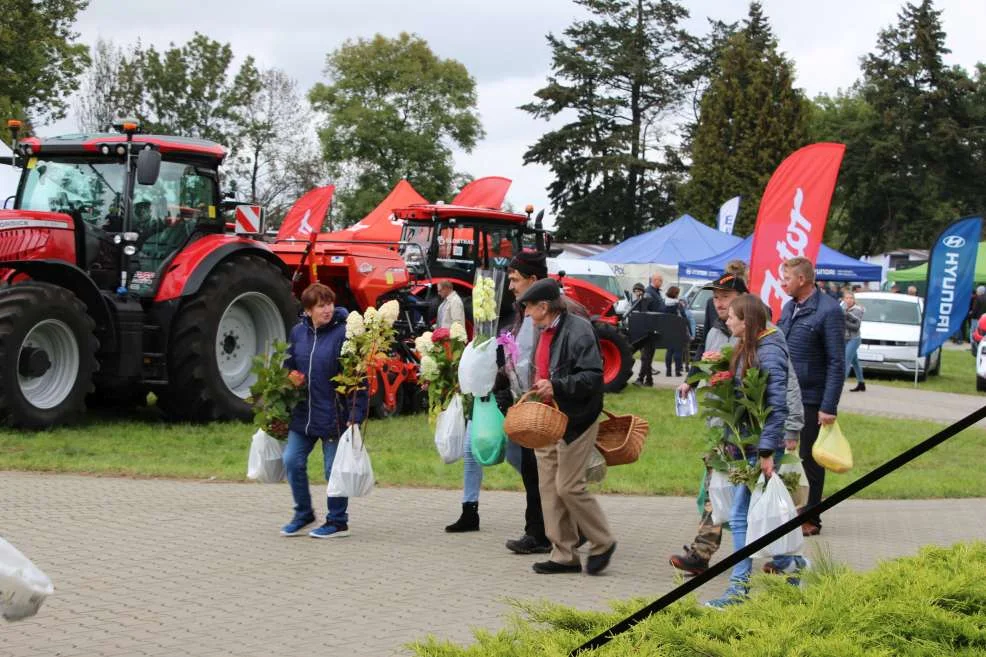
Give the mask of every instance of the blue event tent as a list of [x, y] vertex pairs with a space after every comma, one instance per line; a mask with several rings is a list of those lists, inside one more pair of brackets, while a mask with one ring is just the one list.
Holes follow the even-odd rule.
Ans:
[[[816, 263], [816, 279], [821, 280], [848, 281], [881, 281], [882, 266], [857, 260], [822, 244]], [[752, 235], [730, 248], [709, 258], [679, 262], [679, 277], [710, 279], [718, 278], [724, 271], [726, 263], [737, 258], [749, 264], [752, 248]]]
[[721, 232], [700, 222], [686, 213], [666, 226], [629, 238], [611, 249], [588, 258], [615, 264], [652, 264], [675, 265], [683, 260], [705, 258], [721, 252], [739, 243], [741, 238]]

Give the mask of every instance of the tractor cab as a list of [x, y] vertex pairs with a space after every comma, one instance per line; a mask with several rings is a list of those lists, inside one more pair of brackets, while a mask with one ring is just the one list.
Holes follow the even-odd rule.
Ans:
[[12, 213], [38, 217], [71, 217], [71, 249], [39, 253], [34, 256], [67, 261], [88, 273], [99, 288], [113, 291], [122, 285], [140, 295], [153, 295], [162, 266], [197, 234], [222, 232], [224, 228], [219, 208], [217, 169], [226, 153], [220, 145], [202, 140], [136, 134], [136, 124], [122, 124], [127, 134], [70, 135], [47, 139], [29, 138], [20, 140], [15, 153], [23, 170]]

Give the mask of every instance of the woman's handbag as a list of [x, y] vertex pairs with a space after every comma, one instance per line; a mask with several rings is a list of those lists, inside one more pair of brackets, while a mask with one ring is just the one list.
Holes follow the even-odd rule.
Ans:
[[553, 400], [551, 405], [527, 399], [535, 393], [529, 390], [512, 406], [508, 409], [504, 423], [503, 429], [509, 439], [524, 447], [535, 449], [551, 446], [563, 438], [569, 418], [560, 411]]
[[248, 458], [247, 478], [264, 483], [276, 483], [285, 480], [285, 467], [283, 461], [283, 453], [284, 447], [282, 442], [274, 438], [261, 429], [258, 429], [253, 436]]
[[375, 482], [369, 455], [363, 443], [361, 432], [358, 424], [353, 424], [340, 436], [327, 487], [327, 497], [359, 497], [368, 495], [372, 491]]
[[850, 445], [841, 430], [837, 421], [820, 428], [818, 438], [812, 448], [812, 457], [823, 467], [836, 473], [845, 473], [853, 468], [853, 458]]
[[596, 445], [604, 457], [608, 466], [613, 466], [633, 463], [638, 459], [646, 437], [649, 432], [649, 424], [642, 418], [632, 415], [616, 415], [604, 409], [603, 412], [609, 419], [600, 422]]
[[[750, 502], [746, 540], [747, 545], [794, 518], [798, 514], [795, 505], [780, 476], [773, 476], [766, 483], [762, 473], [757, 482]], [[754, 554], [753, 558], [800, 554], [803, 546], [804, 539], [800, 526], [794, 529]]]
[[464, 457], [466, 438], [466, 424], [464, 416], [461, 395], [455, 394], [447, 409], [439, 414], [436, 425], [435, 442], [438, 452], [446, 464], [453, 463]]
[[475, 398], [473, 407], [470, 438], [472, 454], [476, 461], [485, 466], [497, 465], [503, 461], [506, 442], [506, 436], [503, 430], [504, 418], [492, 396]]

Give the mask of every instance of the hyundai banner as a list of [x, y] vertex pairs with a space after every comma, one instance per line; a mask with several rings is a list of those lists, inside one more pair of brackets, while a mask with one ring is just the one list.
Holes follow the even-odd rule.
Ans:
[[982, 226], [982, 217], [967, 217], [956, 221], [941, 232], [932, 248], [928, 265], [927, 290], [923, 312], [918, 356], [922, 357], [931, 354], [959, 330], [969, 310], [969, 301], [973, 292], [978, 247]]
[[732, 234], [739, 208], [741, 197], [736, 196], [724, 203], [720, 208], [717, 219], [718, 230], [728, 234]]

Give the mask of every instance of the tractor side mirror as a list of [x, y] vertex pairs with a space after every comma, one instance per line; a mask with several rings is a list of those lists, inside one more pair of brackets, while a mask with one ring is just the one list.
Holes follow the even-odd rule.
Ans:
[[141, 185], [150, 186], [155, 184], [160, 173], [161, 155], [159, 151], [149, 148], [145, 148], [139, 152], [137, 163], [137, 183]]

